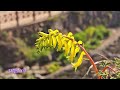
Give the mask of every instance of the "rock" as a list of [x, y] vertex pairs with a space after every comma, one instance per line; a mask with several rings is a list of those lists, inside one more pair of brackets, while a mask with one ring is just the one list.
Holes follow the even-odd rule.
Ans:
[[30, 68], [29, 66], [24, 66], [24, 67], [27, 71], [31, 69]]
[[30, 68], [33, 70], [39, 70], [40, 69], [38, 64], [35, 65]]
[[38, 74], [39, 74], [43, 75], [49, 73], [45, 70], [34, 70], [33, 73]]
[[33, 71], [31, 70], [29, 70], [25, 73], [28, 75], [33, 74]]
[[83, 31], [79, 28], [77, 27], [76, 26], [75, 31], [78, 32]]
[[42, 77], [40, 74], [35, 74], [35, 77], [39, 79], [45, 79], [43, 75]]
[[15, 67], [23, 67], [25, 63], [24, 60], [20, 60], [12, 65]]

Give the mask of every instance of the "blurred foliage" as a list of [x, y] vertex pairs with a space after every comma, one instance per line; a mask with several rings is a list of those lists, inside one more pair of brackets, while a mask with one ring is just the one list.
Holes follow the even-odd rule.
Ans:
[[5, 42], [8, 36], [8, 32], [7, 31], [3, 31], [1, 32], [0, 33], [0, 38], [1, 40], [5, 40]]
[[4, 31], [1, 33], [4, 38], [6, 38], [8, 34], [6, 31]]
[[[36, 60], [43, 56], [47, 56], [49, 52], [50, 51], [47, 51], [43, 50], [40, 54], [36, 53], [36, 48], [34, 47], [27, 46], [25, 42], [19, 38], [15, 38], [15, 40], [17, 44], [19, 51], [23, 53], [26, 58], [31, 61]], [[16, 54], [19, 54], [17, 51]]]
[[47, 66], [47, 69], [49, 73], [51, 73], [55, 72], [62, 67], [60, 65], [58, 62], [53, 62]]
[[63, 65], [69, 64], [69, 62], [64, 54], [65, 53], [61, 53], [58, 57], [57, 59], [59, 62], [60, 60]]
[[75, 34], [74, 35], [75, 38], [78, 42], [78, 40], [82, 40], [84, 42], [84, 46], [87, 50], [91, 49], [95, 49], [99, 44], [100, 46], [101, 40], [102, 40], [109, 36], [110, 32], [107, 28], [102, 25], [101, 25], [94, 27], [95, 26], [90, 26], [84, 30]]
[[[59, 56], [57, 57], [57, 61], [60, 61], [61, 62], [63, 66], [69, 64], [69, 60], [67, 58], [64, 54], [63, 52], [60, 52]], [[75, 63], [76, 62], [78, 58], [80, 53], [77, 53], [75, 58], [74, 59]], [[84, 59], [84, 58], [83, 57], [83, 59]]]
[[35, 75], [29, 75], [25, 78], [28, 79], [37, 79], [33, 76]]
[[34, 46], [34, 43], [36, 39], [37, 39], [39, 35], [36, 33], [32, 32], [29, 34], [30, 35], [26, 37], [26, 36], [22, 39], [24, 39], [26, 44], [30, 46]]
[[17, 56], [21, 55], [20, 54], [20, 52], [16, 51], [13, 53]]
[[38, 38], [39, 35], [35, 33], [34, 32], [31, 36], [31, 38], [36, 38], [34, 39]]

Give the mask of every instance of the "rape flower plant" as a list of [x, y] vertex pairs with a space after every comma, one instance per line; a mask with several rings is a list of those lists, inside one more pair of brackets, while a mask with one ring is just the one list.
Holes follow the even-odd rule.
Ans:
[[[100, 78], [101, 78], [99, 74], [98, 76], [98, 70], [93, 60], [90, 56], [85, 49], [82, 41], [81, 40], [77, 41], [75, 40], [73, 35], [72, 32], [70, 32], [66, 35], [65, 35], [60, 32], [58, 31], [60, 30], [55, 30], [49, 29], [48, 32], [48, 34], [43, 32], [38, 32], [39, 36], [40, 36], [36, 41], [35, 45], [38, 51], [39, 52], [40, 52], [44, 49], [48, 49], [53, 47], [54, 48], [58, 50], [56, 51], [60, 51], [63, 50], [65, 55], [68, 59], [72, 65], [72, 66], [75, 70], [76, 71], [78, 67], [82, 64], [83, 58], [86, 55], [88, 59], [89, 59], [91, 64], [92, 64], [95, 71], [99, 79]], [[78, 60], [75, 62], [74, 58], [76, 57], [76, 53], [77, 55], [80, 51], [80, 54]]]

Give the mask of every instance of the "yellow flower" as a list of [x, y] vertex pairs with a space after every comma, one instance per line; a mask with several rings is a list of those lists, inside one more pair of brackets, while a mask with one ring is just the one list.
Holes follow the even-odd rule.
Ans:
[[65, 48], [64, 46], [65, 52], [65, 56], [67, 56], [68, 50], [68, 44], [65, 40], [64, 42], [64, 44]]
[[38, 34], [43, 37], [47, 36], [49, 34], [47, 34], [43, 32], [39, 32]]
[[74, 36], [73, 35], [72, 32], [69, 32], [67, 36], [70, 37]]
[[49, 34], [50, 33], [54, 31], [52, 29], [48, 29]]
[[54, 30], [50, 29], [48, 30], [49, 34], [54, 35], [55, 35], [60, 32], [58, 30]]
[[54, 30], [55, 35], [56, 34], [60, 32], [58, 30]]
[[80, 48], [81, 47], [76, 46], [75, 49], [74, 58], [78, 52], [79, 52]]
[[84, 53], [86, 52], [82, 51], [79, 58], [77, 59], [79, 60], [75, 63], [71, 63], [72, 65], [75, 69], [75, 72], [77, 70], [78, 66], [80, 66], [82, 62], [83, 58], [83, 56], [86, 54]]
[[43, 33], [45, 32], [40, 32], [38, 33], [40, 36], [41, 37], [36, 40], [36, 46], [39, 51], [43, 51], [41, 50], [44, 49], [52, 47], [57, 48], [57, 51], [61, 51], [59, 50], [63, 49], [65, 53], [65, 55], [71, 63], [72, 65], [75, 69], [76, 70], [78, 66], [80, 66], [82, 62], [83, 58], [83, 56], [86, 54], [82, 51], [79, 57], [77, 62], [73, 63], [73, 60], [78, 52], [80, 51], [80, 46], [79, 48], [78, 44], [83, 44], [82, 41], [77, 41], [79, 42], [75, 41], [73, 34], [71, 33], [73, 32], [70, 32], [66, 35], [64, 35], [57, 30], [55, 30], [49, 29], [49, 34]]
[[52, 42], [52, 37], [50, 33], [49, 36], [49, 44], [51, 47], [53, 43]]
[[52, 36], [53, 46], [55, 49], [57, 42], [56, 41], [56, 37]]
[[58, 48], [57, 51], [60, 51], [62, 47], [63, 44], [62, 39], [62, 33], [59, 33], [57, 37], [56, 36], [58, 44]]
[[46, 39], [46, 43], [48, 47], [49, 45], [49, 39]]
[[66, 54], [67, 55], [68, 55], [70, 51], [72, 45], [72, 41], [70, 39], [67, 44], [67, 45], [66, 49], [67, 47]]
[[45, 44], [43, 45], [47, 47], [49, 43], [49, 40], [47, 39], [46, 40], [45, 39], [43, 43]]
[[75, 51], [75, 47], [73, 42], [72, 45], [70, 54], [70, 57], [69, 58], [72, 63], [73, 61]]
[[82, 41], [78, 41], [78, 44], [83, 44], [83, 42]]

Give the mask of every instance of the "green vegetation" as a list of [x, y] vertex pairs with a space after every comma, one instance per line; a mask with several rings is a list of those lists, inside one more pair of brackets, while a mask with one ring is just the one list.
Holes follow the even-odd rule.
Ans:
[[1, 33], [4, 38], [6, 38], [8, 34], [6, 31], [4, 31]]
[[62, 53], [60, 54], [59, 55], [57, 58], [58, 61], [62, 62], [63, 65], [69, 64], [69, 62], [64, 54], [65, 53], [60, 52]]
[[[118, 58], [113, 59], [115, 60], [109, 60], [111, 61], [108, 60], [107, 62], [107, 60], [100, 63], [100, 66], [103, 68], [108, 67], [110, 68], [107, 68], [107, 69], [103, 71], [104, 70], [99, 70], [99, 74], [101, 75], [103, 79], [120, 79], [120, 70], [119, 72], [120, 66], [120, 59]], [[110, 72], [111, 69], [112, 72]]]
[[58, 62], [52, 62], [47, 68], [48, 72], [51, 73], [52, 73], [58, 70], [59, 68], [60, 70], [60, 66]]
[[38, 37], [39, 35], [34, 33], [31, 35], [32, 40], [33, 39], [39, 38]]
[[8, 32], [7, 31], [3, 31], [1, 33], [0, 31], [0, 36], [3, 40], [7, 41], [6, 40], [8, 36]]
[[[19, 51], [23, 53], [26, 58], [31, 61], [36, 60], [43, 56], [47, 56], [49, 53], [49, 51], [47, 51], [43, 50], [40, 54], [36, 53], [36, 48], [34, 47], [27, 46], [25, 42], [19, 38], [16, 38], [15, 40], [17, 44]], [[16, 52], [16, 54], [20, 54], [18, 53]]]
[[102, 40], [109, 36], [110, 32], [107, 28], [102, 25], [100, 25], [95, 27], [91, 26], [82, 31], [78, 33], [74, 34], [75, 39], [78, 41], [78, 40], [82, 40], [84, 42], [84, 46], [87, 50], [91, 49], [95, 49], [96, 47], [100, 45], [101, 41]]

